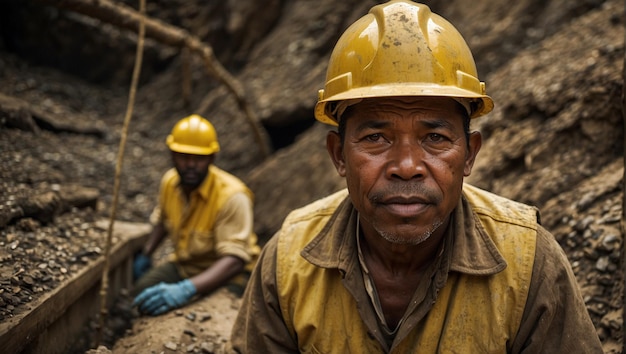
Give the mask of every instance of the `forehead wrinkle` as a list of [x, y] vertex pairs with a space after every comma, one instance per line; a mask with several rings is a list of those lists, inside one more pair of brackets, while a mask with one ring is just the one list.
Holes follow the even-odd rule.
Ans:
[[465, 112], [463, 107], [456, 101], [450, 98], [444, 97], [388, 97], [383, 99], [375, 98], [363, 99], [363, 100], [349, 107], [350, 110], [357, 110], [362, 112], [375, 111], [387, 112], [402, 109], [410, 111], [427, 111], [443, 109], [454, 111], [460, 111]]
[[[432, 110], [419, 108], [420, 109], [407, 110], [403, 113], [381, 109], [372, 110], [368, 110], [360, 114], [355, 112], [354, 116], [362, 118], [363, 119], [356, 119], [357, 122], [355, 128], [357, 132], [367, 129], [381, 129], [396, 125], [402, 120], [411, 121], [415, 125], [421, 125], [430, 129], [444, 128], [449, 129], [454, 129], [454, 125], [451, 120], [437, 115], [429, 115], [425, 113]], [[387, 112], [384, 115], [370, 114], [376, 112]]]
[[[378, 99], [365, 99], [358, 103], [347, 108], [342, 120], [345, 124], [349, 120], [355, 122], [354, 127], [360, 131], [367, 128], [373, 129], [387, 127], [395, 125], [403, 121], [411, 120], [413, 125], [420, 125], [428, 129], [444, 128], [454, 130], [456, 126], [455, 123], [455, 116], [462, 107], [458, 103], [451, 99], [432, 98], [428, 99], [421, 98], [401, 97]], [[351, 117], [356, 119], [348, 119]]]

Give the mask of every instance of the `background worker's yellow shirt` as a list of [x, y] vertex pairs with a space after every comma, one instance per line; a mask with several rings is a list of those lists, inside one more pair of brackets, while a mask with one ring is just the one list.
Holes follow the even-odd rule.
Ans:
[[235, 256], [243, 260], [251, 267], [259, 252], [256, 235], [253, 230], [253, 197], [251, 191], [236, 177], [212, 165], [204, 182], [191, 193], [188, 201], [179, 185], [179, 176], [175, 169], [171, 169], [162, 177], [158, 207], [153, 215], [153, 222], [163, 222], [174, 244], [175, 252], [170, 256], [170, 260], [176, 263], [182, 277], [191, 277], [207, 269], [218, 259], [227, 255]]

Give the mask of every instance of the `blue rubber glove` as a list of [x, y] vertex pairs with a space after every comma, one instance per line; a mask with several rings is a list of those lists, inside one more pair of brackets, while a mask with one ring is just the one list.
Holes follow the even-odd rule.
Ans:
[[152, 264], [151, 263], [151, 258], [147, 256], [142, 253], [138, 253], [135, 257], [134, 259], [133, 266], [133, 279], [136, 280], [140, 278], [147, 270], [151, 268]]
[[158, 315], [179, 307], [184, 305], [195, 295], [197, 290], [193, 284], [188, 278], [177, 283], [166, 284], [162, 282], [144, 290], [134, 299], [133, 306], [138, 306], [140, 312], [149, 315]]

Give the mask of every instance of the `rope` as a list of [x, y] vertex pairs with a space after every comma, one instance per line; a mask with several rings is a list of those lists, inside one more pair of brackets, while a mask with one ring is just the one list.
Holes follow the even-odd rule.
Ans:
[[101, 342], [105, 326], [105, 322], [108, 312], [107, 302], [108, 284], [108, 276], [110, 265], [110, 254], [112, 239], [113, 229], [117, 211], [117, 206], [119, 198], [120, 178], [123, 163], [123, 159], [130, 121], [132, 116], [138, 82], [140, 74], [143, 54], [145, 31], [145, 4], [146, 0], [140, 0], [140, 17], [139, 30], [134, 68], [131, 82], [128, 102], [124, 120], [117, 158], [114, 184], [113, 199], [109, 221], [105, 250], [105, 264], [103, 270], [100, 297], [101, 301], [99, 327], [96, 342], [96, 348]]

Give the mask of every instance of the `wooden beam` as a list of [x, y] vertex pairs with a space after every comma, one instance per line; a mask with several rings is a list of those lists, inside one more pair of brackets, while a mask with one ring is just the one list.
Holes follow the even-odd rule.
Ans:
[[[269, 139], [265, 130], [259, 123], [255, 113], [246, 99], [243, 87], [221, 64], [216, 58], [212, 48], [185, 30], [168, 24], [153, 18], [145, 17], [145, 35], [163, 44], [180, 48], [187, 48], [193, 53], [201, 57], [209, 74], [226, 87], [234, 97], [239, 108], [244, 114], [253, 132], [263, 158], [269, 157], [270, 147]], [[133, 32], [138, 32], [141, 16], [139, 12], [125, 5], [106, 0], [34, 0], [40, 3], [51, 5], [57, 8], [76, 12]]]

